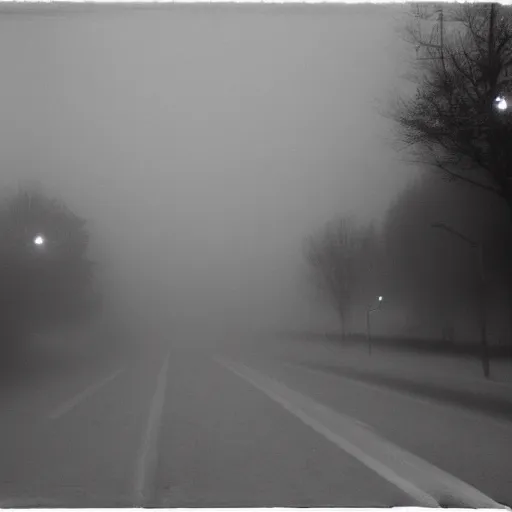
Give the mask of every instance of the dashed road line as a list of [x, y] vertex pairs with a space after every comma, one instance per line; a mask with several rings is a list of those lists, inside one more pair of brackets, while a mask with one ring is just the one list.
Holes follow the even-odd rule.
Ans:
[[91, 385], [81, 392], [76, 395], [71, 399], [67, 401], [58, 407], [49, 415], [49, 419], [54, 420], [58, 419], [69, 412], [86, 399], [92, 396], [108, 383], [112, 381], [124, 371], [123, 367], [104, 379]]
[[141, 447], [136, 465], [134, 488], [135, 496], [135, 500], [138, 506], [147, 506], [151, 498], [150, 492], [148, 488], [149, 483], [154, 481], [157, 465], [157, 448], [162, 416], [165, 400], [165, 395], [170, 355], [170, 351], [167, 355], [158, 375], [156, 389], [151, 402], [150, 410], [148, 420], [144, 434]]

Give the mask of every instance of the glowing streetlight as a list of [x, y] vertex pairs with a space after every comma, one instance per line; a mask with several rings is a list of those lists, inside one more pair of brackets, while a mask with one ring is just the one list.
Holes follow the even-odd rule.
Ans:
[[503, 111], [507, 109], [508, 107], [508, 105], [506, 99], [503, 97], [497, 97], [495, 101], [496, 101], [496, 105], [499, 110]]
[[40, 246], [44, 245], [45, 241], [44, 237], [42, 235], [38, 235], [34, 237], [33, 242], [35, 245]]

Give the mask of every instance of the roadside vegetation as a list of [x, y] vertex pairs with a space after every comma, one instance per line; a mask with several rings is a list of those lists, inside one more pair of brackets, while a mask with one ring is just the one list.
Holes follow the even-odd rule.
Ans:
[[0, 208], [0, 234], [2, 243], [0, 249], [0, 297], [2, 313], [0, 327], [2, 361], [6, 363], [29, 347], [32, 335], [88, 321], [101, 307], [101, 299], [94, 280], [95, 266], [88, 256], [89, 234], [86, 220], [72, 211], [62, 202], [45, 195], [39, 186], [26, 186], [3, 198]]
[[304, 253], [317, 282], [339, 314], [343, 335], [365, 332], [364, 321], [352, 322], [355, 317], [362, 319], [379, 295], [384, 297], [379, 314], [386, 315], [386, 308], [402, 311], [402, 318], [387, 335], [405, 338], [427, 338], [441, 340], [446, 344], [479, 343], [484, 360], [489, 358], [489, 347], [497, 344], [512, 347], [512, 122], [512, 12], [509, 7], [496, 4], [418, 4], [411, 11], [410, 23], [404, 26], [403, 37], [411, 46], [414, 56], [408, 77], [414, 93], [399, 97], [386, 114], [396, 127], [397, 150], [419, 176], [407, 183], [376, 226], [360, 226], [344, 215], [306, 240]]

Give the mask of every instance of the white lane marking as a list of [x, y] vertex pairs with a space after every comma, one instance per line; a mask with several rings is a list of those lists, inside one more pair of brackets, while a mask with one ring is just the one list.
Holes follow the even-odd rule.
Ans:
[[441, 408], [442, 410], [453, 414], [455, 406], [458, 414], [463, 414], [473, 421], [478, 418], [506, 430], [510, 434], [512, 427], [512, 422], [494, 417], [489, 414], [460, 405], [460, 406], [452, 402], [448, 403], [441, 400], [431, 399], [423, 397], [411, 391], [389, 387], [384, 384], [380, 385], [357, 378], [349, 375], [338, 373], [334, 374], [330, 372], [301, 365], [297, 363], [291, 363], [287, 362], [282, 365], [291, 368], [318, 376], [319, 375], [332, 379], [343, 379], [347, 380], [354, 385], [360, 386], [372, 391], [378, 391], [384, 394], [391, 394], [400, 398], [434, 407]]
[[100, 389], [108, 383], [112, 381], [125, 370], [122, 368], [100, 381], [91, 385], [81, 392], [76, 395], [71, 399], [55, 409], [48, 417], [52, 420], [58, 419], [76, 407], [79, 403], [95, 394]]
[[30, 509], [37, 509], [41, 510], [48, 509], [59, 508], [61, 504], [56, 500], [49, 499], [43, 498], [21, 498], [14, 498], [6, 499], [0, 502], [0, 509]]
[[149, 417], [144, 434], [140, 451], [136, 466], [134, 487], [135, 491], [135, 500], [140, 506], [144, 506], [149, 498], [146, 487], [148, 483], [154, 476], [157, 464], [157, 446], [161, 422], [161, 418], [165, 401], [166, 383], [170, 357], [170, 351], [168, 353], [158, 375], [156, 389], [151, 402]]
[[257, 388], [300, 419], [305, 423], [394, 485], [412, 497], [422, 506], [439, 507], [445, 500], [456, 501], [458, 506], [465, 506], [477, 508], [505, 508], [475, 488], [382, 438], [369, 430], [363, 429], [349, 417], [336, 412], [289, 388], [269, 377], [255, 371], [240, 363], [235, 363], [217, 358], [218, 362]]

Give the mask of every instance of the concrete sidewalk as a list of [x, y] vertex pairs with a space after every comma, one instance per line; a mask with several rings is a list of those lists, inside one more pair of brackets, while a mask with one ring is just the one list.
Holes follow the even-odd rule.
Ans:
[[504, 359], [491, 360], [491, 380], [484, 379], [481, 361], [476, 357], [400, 350], [400, 346], [373, 346], [371, 357], [368, 353], [368, 344], [364, 341], [333, 341], [317, 339], [307, 341], [304, 337], [302, 341], [286, 341], [282, 347], [279, 358], [313, 370], [331, 373], [382, 386], [386, 386], [401, 392], [410, 393], [500, 416], [512, 422], [512, 361]]
[[475, 358], [406, 353], [374, 346], [370, 357], [367, 344], [338, 346], [329, 357], [315, 357], [308, 361], [303, 359], [301, 365], [316, 370], [333, 373], [355, 379], [389, 387], [399, 391], [425, 396], [436, 400], [455, 404], [505, 418], [512, 422], [512, 362], [500, 360], [491, 362], [491, 372], [492, 380], [485, 380], [480, 360]]

